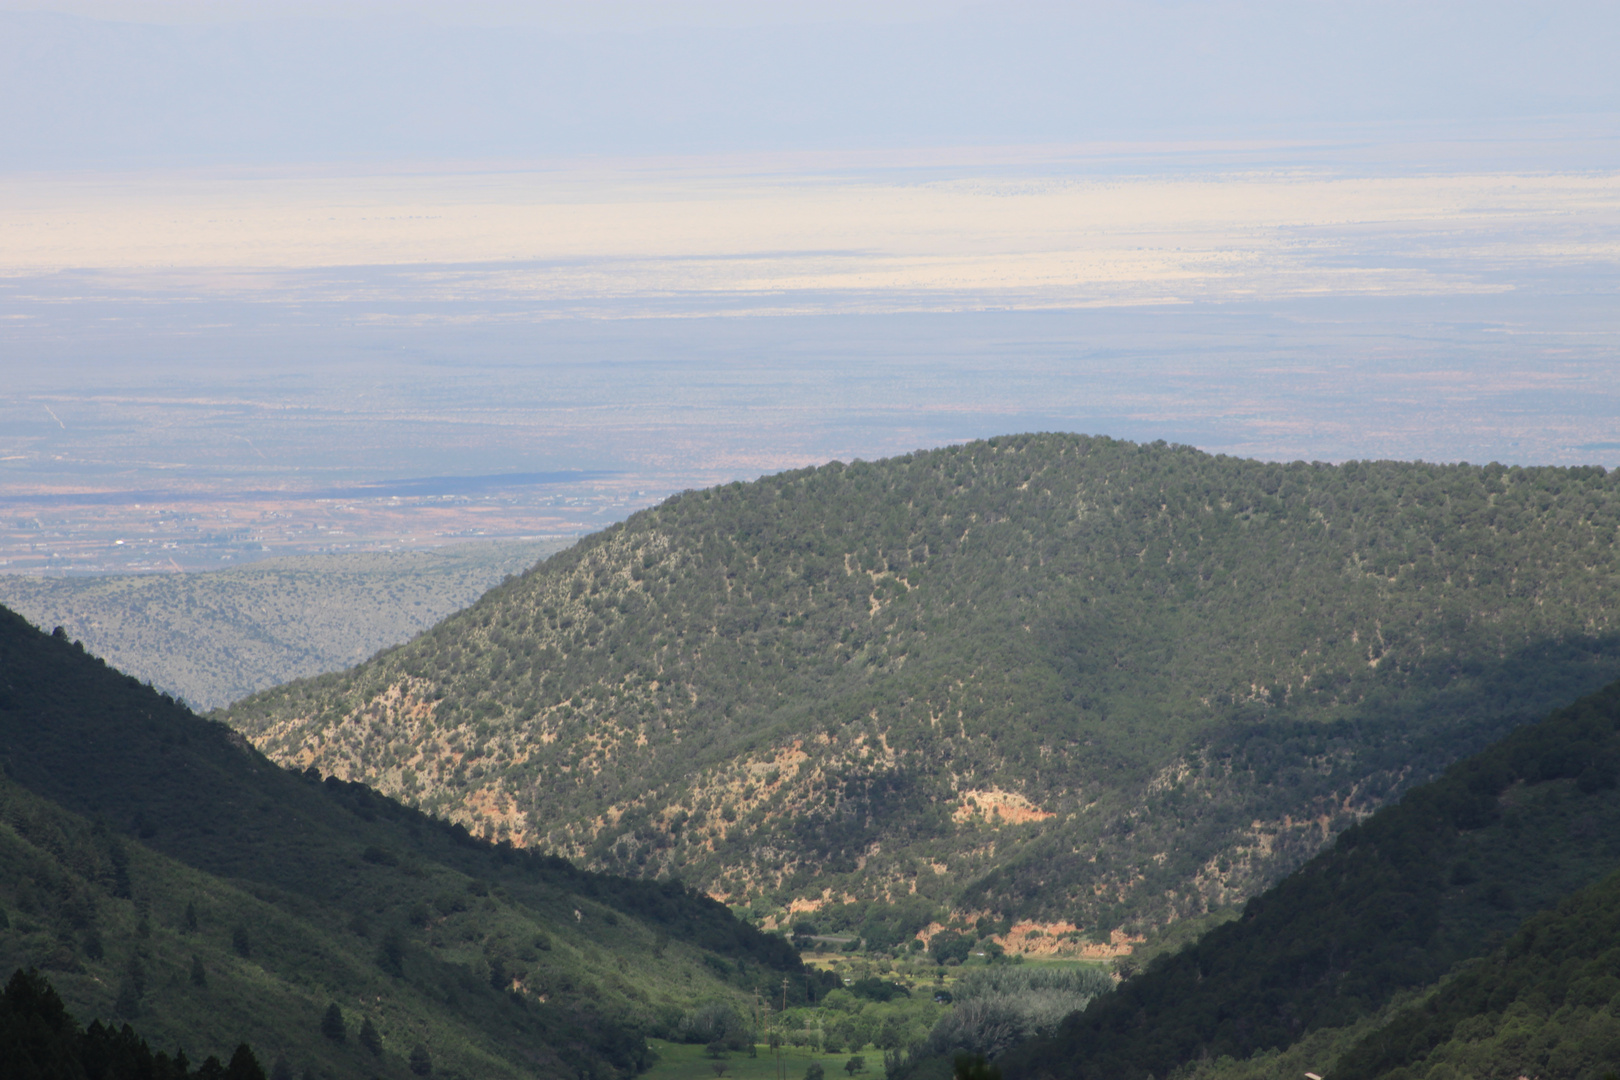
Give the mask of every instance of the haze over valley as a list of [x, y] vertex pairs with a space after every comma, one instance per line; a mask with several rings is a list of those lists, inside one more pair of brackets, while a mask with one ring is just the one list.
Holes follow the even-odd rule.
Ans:
[[[195, 568], [276, 553], [427, 546], [472, 537], [580, 535], [679, 490], [834, 459], [871, 458], [1003, 431], [1088, 430], [1278, 460], [1388, 457], [1509, 462], [1615, 462], [1620, 440], [1610, 363], [1617, 193], [1611, 176], [1261, 174], [1239, 153], [1244, 172], [1210, 177], [1098, 176], [1077, 156], [1043, 164], [1080, 175], [996, 176], [993, 160], [850, 176], [640, 173], [586, 203], [585, 177], [526, 174], [288, 179], [170, 179], [16, 182], [8, 207], [10, 273], [0, 284], [10, 361], [1, 464], [7, 478], [0, 556], [9, 572]], [[339, 205], [355, 231], [315, 229]]]
[[[1369, 6], [1366, 21], [1273, 6], [1072, 12], [778, 7], [770, 20], [730, 6], [473, 9], [400, 21], [361, 6], [335, 24], [283, 3], [284, 20], [252, 25], [224, 8], [153, 7], [144, 22], [109, 22], [93, 4], [64, 4], [58, 15], [4, 13], [12, 101], [0, 178], [0, 327], [8, 393], [0, 404], [0, 558], [7, 573], [192, 569], [271, 554], [428, 546], [470, 538], [582, 535], [685, 488], [1016, 431], [1079, 430], [1279, 460], [1406, 459], [1615, 464], [1620, 443], [1611, 366], [1619, 200], [1612, 77], [1590, 48], [1614, 27], [1602, 5], [1574, 5], [1531, 25], [1508, 6], [1481, 20], [1460, 4], [1421, 18], [1393, 5]], [[715, 62], [659, 93], [660, 33]], [[904, 39], [891, 80], [875, 79], [869, 59]], [[980, 72], [974, 105], [950, 82], [956, 69]], [[1420, 52], [1450, 78], [1422, 78], [1407, 59]], [[1224, 86], [1221, 98], [1176, 91], [1202, 79]], [[1511, 80], [1490, 59], [1518, 47]]]

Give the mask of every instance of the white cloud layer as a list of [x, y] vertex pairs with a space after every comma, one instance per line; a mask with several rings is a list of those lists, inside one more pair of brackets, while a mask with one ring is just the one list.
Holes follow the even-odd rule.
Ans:
[[1313, 297], [1479, 295], [1513, 290], [1551, 275], [1594, 274], [1607, 282], [1620, 258], [1620, 178], [1613, 174], [1464, 173], [1367, 177], [1281, 170], [1221, 175], [1097, 177], [972, 174], [925, 182], [909, 176], [765, 175], [757, 161], [726, 164], [496, 172], [226, 176], [215, 173], [0, 180], [0, 268], [16, 276], [88, 267], [161, 278], [177, 271], [211, 295], [287, 296], [282, 269], [367, 266], [409, 269], [381, 292], [420, 303], [481, 298], [557, 314], [692, 312], [882, 312], [1084, 307]]

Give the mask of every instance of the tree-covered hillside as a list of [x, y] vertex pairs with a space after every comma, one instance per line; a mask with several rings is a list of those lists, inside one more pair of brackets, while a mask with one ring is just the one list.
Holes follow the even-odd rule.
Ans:
[[[1620, 1064], [1608, 1004], [1620, 989], [1614, 974], [1617, 916], [1597, 910], [1616, 894], [1614, 879], [1526, 926], [1494, 958], [1468, 966], [1418, 1008], [1386, 1014], [1399, 995], [1421, 993], [1460, 963], [1484, 956], [1508, 939], [1528, 915], [1551, 909], [1620, 866], [1620, 682], [1513, 733], [1339, 836], [1334, 845], [1247, 906], [1241, 915], [1071, 1016], [1055, 1036], [1015, 1050], [1002, 1065], [1013, 1080], [1143, 1080], [1194, 1067], [1199, 1080], [1326, 1073], [1330, 1080], [1370, 1080], [1434, 1057], [1463, 1076], [1594, 1076], [1597, 1063]], [[1525, 1053], [1529, 1027], [1551, 1019], [1569, 1041], [1598, 1040], [1551, 1073]], [[1435, 1050], [1449, 1041], [1490, 1041], [1506, 1026], [1522, 1036], [1489, 1071], [1474, 1071], [1481, 1047]], [[1314, 1056], [1267, 1056], [1308, 1040]]]
[[494, 846], [355, 784], [281, 769], [238, 736], [102, 664], [63, 637], [44, 634], [0, 610], [0, 970], [40, 967], [78, 1018], [129, 1022], [161, 1049], [228, 1057], [238, 1041], [250, 1042], [267, 1067], [283, 1059], [295, 1075], [409, 1078], [425, 1060], [437, 1075], [472, 1077], [628, 1077], [646, 1063], [646, 1034], [676, 1034], [686, 1013], [716, 1002], [745, 1008], [760, 986], [800, 1001], [818, 990], [787, 943], [737, 921], [722, 905], [679, 884], [589, 875], [561, 859]]
[[1620, 674], [1619, 478], [1598, 469], [1533, 469], [1392, 463], [1278, 464], [1209, 456], [1190, 448], [1060, 434], [994, 439], [872, 463], [835, 464], [677, 496], [557, 555], [416, 639], [348, 672], [265, 691], [222, 716], [275, 759], [356, 779], [484, 833], [630, 874], [676, 874], [763, 915], [824, 901], [915, 898], [922, 906], [1078, 925], [1096, 938], [1206, 911], [1250, 897], [1384, 801], [1515, 726]]
[[1557, 1080], [1610, 1076], [1620, 1070], [1620, 918], [1620, 872], [1560, 902], [1557, 908], [1531, 919], [1502, 948], [1465, 969], [1420, 1004], [1400, 1013], [1388, 1024], [1364, 1037], [1333, 1069], [1332, 1080], [1410, 1080], [1415, 1077], [1454, 1078], [1475, 1077], [1508, 1080], [1527, 1074]]

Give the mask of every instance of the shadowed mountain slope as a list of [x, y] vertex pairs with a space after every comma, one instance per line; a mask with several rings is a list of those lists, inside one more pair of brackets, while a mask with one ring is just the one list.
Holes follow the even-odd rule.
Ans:
[[1537, 1075], [1552, 1080], [1611, 1075], [1620, 1069], [1620, 892], [1620, 872], [1565, 899], [1556, 909], [1531, 918], [1502, 948], [1464, 969], [1420, 1005], [1404, 1011], [1364, 1038], [1333, 1067], [1332, 1080], [1406, 1080], [1417, 1076], [1502, 1077]]
[[[46, 635], [0, 608], [0, 967], [41, 966], [77, 1016], [135, 1020], [155, 1044], [226, 1055], [243, 1038], [263, 1057], [338, 1075], [409, 1076], [412, 1052], [421, 1044], [444, 1076], [630, 1076], [646, 1059], [645, 1033], [670, 1031], [701, 1000], [751, 1000], [748, 991], [790, 978], [792, 996], [812, 990], [789, 946], [737, 921], [719, 904], [678, 884], [587, 875], [560, 859], [491, 846], [360, 786], [282, 770], [254, 751], [242, 737], [107, 667], [62, 637]], [[332, 1004], [347, 1018], [346, 1036], [337, 1038], [322, 1020]]]
[[1104, 937], [1243, 901], [1385, 800], [1520, 724], [1620, 674], [1620, 639], [1615, 632], [1620, 485], [1601, 469], [1531, 469], [1392, 463], [1276, 464], [1209, 456], [1190, 448], [1065, 435], [1030, 434], [871, 462], [829, 465], [677, 496], [554, 557], [413, 641], [347, 672], [274, 689], [239, 703], [222, 716], [276, 760], [355, 778], [475, 830], [631, 874], [678, 874], [763, 916], [837, 899], [900, 900], [1039, 921]]
[[[1595, 913], [1616, 890], [1614, 878], [1569, 902], [1560, 914], [1535, 919], [1489, 961], [1468, 966], [1424, 1005], [1374, 1020], [1399, 994], [1422, 991], [1460, 963], [1496, 950], [1527, 916], [1548, 909], [1620, 866], [1620, 692], [1619, 682], [1510, 735], [1340, 835], [1332, 847], [1246, 906], [1240, 918], [1217, 928], [1066, 1020], [1058, 1035], [1012, 1052], [1002, 1065], [1011, 1078], [1142, 1080], [1197, 1063], [1197, 1076], [1223, 1076], [1222, 1068], [1336, 1028], [1355, 1030], [1342, 1062], [1259, 1059], [1233, 1076], [1296, 1075], [1307, 1069], [1329, 1073], [1330, 1080], [1367, 1080], [1415, 1063], [1452, 1037], [1459, 1022], [1476, 1015], [1481, 1039], [1499, 1030], [1512, 1003], [1521, 998], [1545, 1020], [1564, 1004], [1606, 1007], [1620, 988], [1613, 976], [1614, 918]], [[1591, 1054], [1558, 1076], [1587, 1075]], [[1597, 931], [1578, 949], [1576, 927], [1588, 923]], [[1567, 917], [1572, 921], [1555, 935], [1535, 928]], [[1533, 1002], [1531, 982], [1552, 994]], [[1510, 1071], [1459, 1074], [1518, 1076], [1519, 1063]], [[1550, 1075], [1526, 1063], [1529, 1075]]]

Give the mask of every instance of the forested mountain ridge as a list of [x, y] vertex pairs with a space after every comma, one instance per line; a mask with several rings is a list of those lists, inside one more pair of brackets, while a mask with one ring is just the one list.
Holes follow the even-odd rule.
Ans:
[[764, 915], [838, 898], [889, 900], [1073, 924], [1096, 936], [1204, 911], [1251, 896], [1384, 800], [1517, 725], [1620, 674], [1619, 478], [1600, 470], [1397, 463], [1275, 464], [1206, 455], [1188, 447], [1030, 434], [871, 462], [829, 465], [677, 496], [557, 555], [416, 639], [348, 672], [265, 691], [221, 715], [274, 758], [353, 778], [494, 835], [634, 874], [675, 873]]
[[631, 1076], [647, 1063], [647, 1033], [671, 1034], [702, 1002], [746, 1003], [757, 986], [779, 991], [787, 975], [793, 999], [804, 1000], [813, 983], [787, 943], [737, 921], [721, 905], [678, 884], [589, 875], [560, 859], [490, 845], [357, 785], [277, 768], [236, 733], [115, 672], [60, 635], [45, 635], [0, 607], [0, 968], [42, 967], [77, 1017], [136, 1021], [157, 1046], [224, 1055], [245, 1038], [268, 1064], [282, 1057], [300, 1074], [404, 1078], [417, 1074], [416, 1047], [442, 1076]]
[[[1596, 1018], [1560, 1012], [1561, 1005], [1606, 1008], [1620, 990], [1612, 965], [1619, 933], [1613, 916], [1593, 922], [1591, 908], [1617, 893], [1613, 874], [1620, 860], [1620, 682], [1513, 733], [1341, 834], [1330, 848], [1246, 906], [1240, 918], [1215, 929], [1066, 1020], [1055, 1037], [1019, 1048], [1001, 1064], [1012, 1080], [1143, 1080], [1192, 1068], [1199, 1080], [1324, 1073], [1332, 1080], [1371, 1080], [1421, 1060], [1469, 1016], [1479, 1016], [1463, 1043], [1496, 1033], [1506, 1018], [1519, 1029], [1532, 1011], [1544, 1022], [1554, 1015], [1577, 1043]], [[1486, 1072], [1463, 1071], [1462, 1075], [1573, 1077], [1592, 1075], [1593, 1055], [1620, 1066], [1620, 1028], [1610, 1022], [1599, 1041], [1552, 1073], [1524, 1053], [1524, 1038]], [[1562, 905], [1604, 932], [1588, 936], [1586, 953], [1573, 946], [1571, 931], [1540, 939], [1545, 951], [1528, 975], [1517, 962], [1537, 941], [1524, 919]], [[1461, 964], [1460, 973], [1417, 1009], [1379, 1016], [1399, 995], [1424, 991]], [[1313, 1057], [1282, 1060], [1265, 1055], [1308, 1041]], [[1517, 932], [1493, 960], [1480, 966], [1463, 963], [1486, 956]], [[1558, 1001], [1534, 1000], [1535, 980]], [[1595, 890], [1585, 899], [1565, 900], [1583, 887]]]

